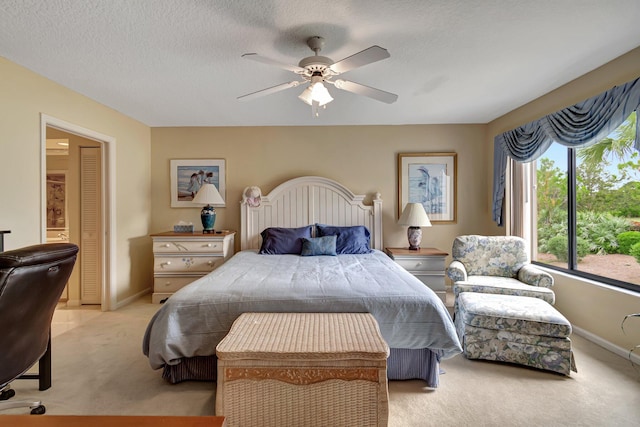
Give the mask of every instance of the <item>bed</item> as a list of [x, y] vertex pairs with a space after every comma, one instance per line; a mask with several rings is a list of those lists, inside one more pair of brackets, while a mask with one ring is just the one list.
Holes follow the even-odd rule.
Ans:
[[[365, 205], [366, 196], [354, 194], [341, 184], [323, 177], [299, 177], [278, 186], [267, 195], [244, 199], [241, 206], [240, 251], [219, 268], [183, 288], [166, 301], [150, 321], [143, 339], [143, 351], [153, 369], [163, 369], [163, 378], [173, 383], [189, 380], [215, 380], [216, 372], [215, 346], [228, 332], [234, 320], [244, 312], [370, 312], [377, 320], [382, 334], [391, 349], [388, 365], [388, 379], [424, 379], [429, 387], [436, 388], [439, 382], [439, 361], [460, 354], [461, 347], [450, 315], [440, 298], [420, 281], [389, 258], [382, 250], [382, 201], [379, 194], [373, 194]], [[304, 243], [301, 251], [289, 253], [281, 247], [269, 252], [276, 232], [287, 235], [293, 231], [311, 237], [297, 240]], [[326, 250], [326, 242], [332, 256], [315, 255]], [[363, 250], [363, 234], [369, 250]], [[290, 245], [293, 240], [287, 237], [283, 244]]]

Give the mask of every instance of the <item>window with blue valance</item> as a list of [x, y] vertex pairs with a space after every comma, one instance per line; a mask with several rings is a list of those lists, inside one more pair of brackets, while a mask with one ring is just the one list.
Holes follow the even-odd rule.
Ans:
[[[543, 117], [539, 119], [498, 135], [494, 139], [493, 219], [499, 226], [503, 226], [503, 215], [507, 159], [510, 157], [519, 162], [526, 162], [535, 160], [543, 154], [554, 141], [569, 147], [589, 146], [598, 142], [622, 124], [629, 115], [640, 107], [640, 77], [579, 103]], [[634, 148], [640, 152], [640, 119], [636, 123], [636, 133]]]

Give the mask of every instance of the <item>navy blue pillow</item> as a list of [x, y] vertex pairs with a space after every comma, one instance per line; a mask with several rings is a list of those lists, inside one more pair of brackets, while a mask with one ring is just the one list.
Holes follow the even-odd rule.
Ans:
[[302, 249], [303, 238], [311, 238], [312, 230], [313, 226], [309, 225], [304, 227], [294, 228], [271, 227], [264, 230], [261, 234], [263, 241], [259, 253], [262, 254], [300, 254]]
[[328, 236], [312, 238], [308, 239], [303, 239], [302, 250], [300, 254], [302, 256], [311, 256], [326, 255], [333, 256], [337, 255], [336, 252], [336, 245], [337, 237], [333, 235], [332, 236]]
[[335, 226], [331, 226], [320, 224], [316, 224], [318, 236], [324, 236], [335, 235], [337, 239], [336, 242], [336, 254], [367, 254], [372, 252], [370, 245], [370, 231], [364, 226], [351, 226], [345, 227]]

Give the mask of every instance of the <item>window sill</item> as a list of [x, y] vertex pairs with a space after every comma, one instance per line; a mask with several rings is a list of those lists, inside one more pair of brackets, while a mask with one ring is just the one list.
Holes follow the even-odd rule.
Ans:
[[546, 272], [554, 276], [558, 275], [569, 279], [585, 283], [591, 285], [618, 292], [632, 296], [636, 297], [640, 297], [640, 292], [633, 290], [610, 284], [606, 283], [593, 279], [588, 278], [575, 274], [565, 271], [547, 267], [542, 264], [533, 262], [533, 264], [537, 267]]

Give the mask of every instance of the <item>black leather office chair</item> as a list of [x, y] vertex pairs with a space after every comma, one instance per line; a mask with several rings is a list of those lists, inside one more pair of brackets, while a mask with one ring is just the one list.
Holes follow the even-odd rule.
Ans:
[[[10, 382], [20, 377], [40, 379], [40, 390], [50, 387], [50, 327], [54, 311], [75, 264], [78, 248], [75, 244], [65, 243], [53, 243], [36, 245], [0, 253], [0, 391], [0, 410], [30, 406], [32, 414], [44, 414], [45, 408], [40, 401], [6, 401], [16, 394], [9, 386]], [[40, 360], [39, 376], [22, 375]]]

